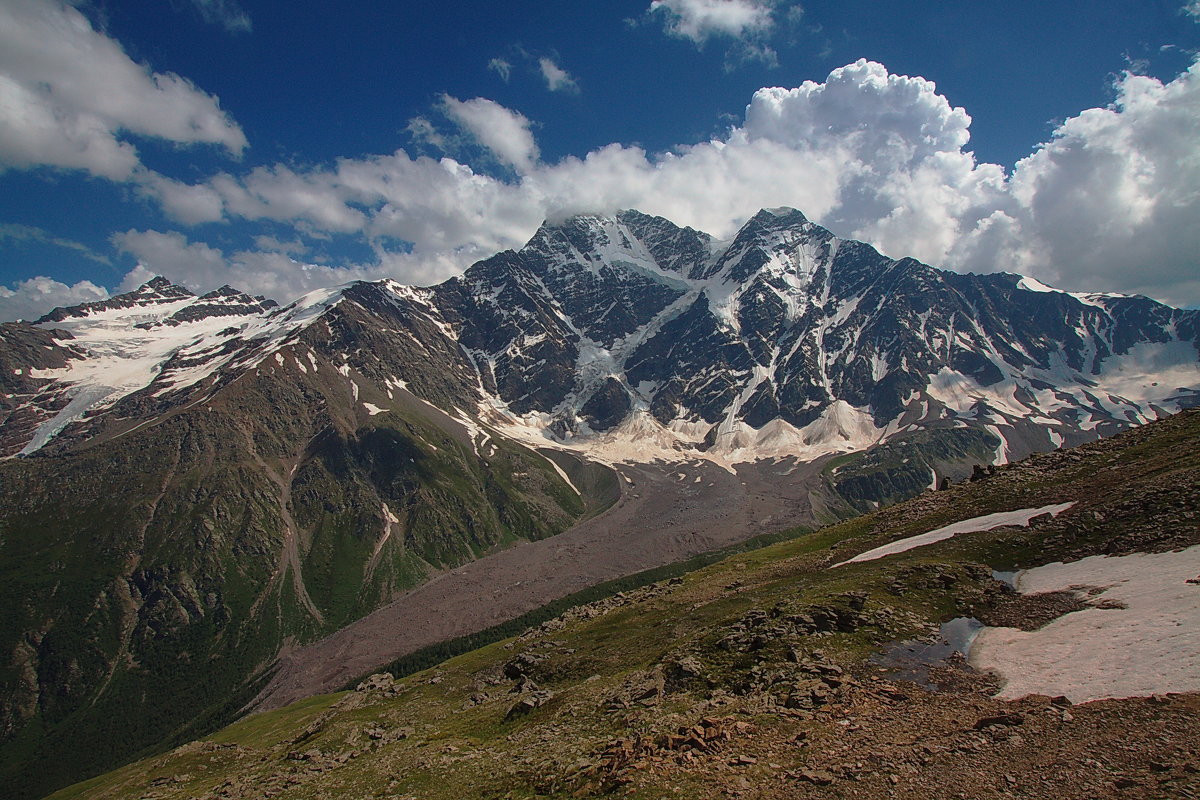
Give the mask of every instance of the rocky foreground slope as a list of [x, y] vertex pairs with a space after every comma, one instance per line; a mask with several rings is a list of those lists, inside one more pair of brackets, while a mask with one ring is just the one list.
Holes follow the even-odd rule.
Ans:
[[[1145, 695], [1073, 704], [1069, 697], [994, 698], [1007, 677], [977, 672], [949, 646], [938, 648], [939, 623], [969, 617], [990, 626], [1034, 630], [1082, 614], [1118, 621], [1132, 610], [1110, 601], [1104, 584], [1032, 596], [1014, 591], [1006, 581], [1012, 571], [1103, 555], [1105, 564], [1135, 553], [1155, 553], [1180, 564], [1200, 553], [1200, 411], [1189, 411], [1109, 439], [1003, 466], [994, 474], [718, 563], [707, 568], [577, 607], [522, 634], [411, 675], [375, 674], [347, 692], [322, 696], [240, 722], [214, 736], [60, 792], [54, 798], [406, 798], [635, 796], [639, 797], [1162, 798], [1200, 795], [1200, 670], [1165, 672]], [[879, 546], [1001, 512], [1016, 523], [957, 536], [872, 559], [842, 564]], [[1174, 622], [1196, 628], [1200, 574], [1173, 587], [1190, 609]], [[1137, 671], [1138, 652], [1115, 652], [1103, 672]], [[1182, 637], [1177, 660], [1196, 665], [1200, 644]], [[1079, 678], [1100, 674], [1095, 663], [1080, 663]], [[1092, 653], [1106, 649], [1103, 638], [1089, 643]]]

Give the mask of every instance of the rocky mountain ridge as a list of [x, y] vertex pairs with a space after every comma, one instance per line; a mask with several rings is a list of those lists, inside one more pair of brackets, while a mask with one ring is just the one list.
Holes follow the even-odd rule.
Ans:
[[1156, 418], [1197, 401], [1198, 313], [1171, 309], [1146, 298], [1062, 293], [1016, 275], [960, 275], [930, 268], [910, 259], [890, 260], [863, 243], [842, 241], [790, 208], [759, 212], [729, 243], [631, 211], [612, 218], [578, 217], [541, 229], [524, 249], [477, 264], [461, 277], [412, 298], [450, 326], [478, 368], [486, 394], [520, 422], [586, 448], [605, 432], [645, 452], [647, 433], [669, 450], [705, 451], [740, 461], [787, 454], [802, 457], [861, 449], [907, 431], [968, 425], [996, 435], [999, 462]]
[[[449, 413], [480, 421], [529, 442], [572, 447], [601, 458], [690, 457], [702, 453], [732, 462], [788, 456], [806, 459], [867, 448], [916, 431], [970, 428], [990, 438], [997, 464], [1032, 452], [1087, 440], [1200, 403], [1200, 312], [1173, 309], [1143, 297], [1061, 292], [1013, 274], [963, 275], [882, 256], [867, 244], [840, 240], [793, 209], [757, 213], [729, 242], [630, 210], [609, 218], [582, 216], [543, 226], [523, 249], [498, 254], [437, 287], [413, 288], [391, 282], [357, 283], [311, 294], [280, 310], [226, 287], [199, 300], [161, 280], [88, 310], [61, 309], [38, 321], [40, 329], [127, 309], [172, 311], [138, 327], [172, 329], [172, 336], [157, 339], [157, 364], [119, 390], [99, 388], [66, 370], [36, 372], [44, 381], [41, 395], [8, 397], [9, 416], [41, 421], [31, 439], [29, 421], [5, 435], [9, 451], [34, 452], [65, 426], [83, 427], [85, 438], [103, 428], [95, 419], [129, 393], [148, 394], [178, 405], [254, 367], [347, 300], [375, 315], [381, 328], [409, 338], [404, 360], [386, 361], [362, 349], [339, 356]], [[214, 306], [232, 318], [226, 326], [205, 309]], [[63, 359], [89, 347], [76, 339]], [[95, 351], [117, 350], [97, 338]], [[136, 348], [116, 355], [147, 356]]]
[[[33, 453], [85, 415], [109, 408], [116, 401], [170, 375], [172, 369], [189, 363], [187, 355], [174, 356], [188, 344], [208, 336], [223, 338], [240, 329], [231, 325], [252, 317], [262, 321], [278, 304], [263, 297], [252, 297], [227, 286], [199, 296], [158, 276], [133, 291], [101, 301], [55, 309], [31, 324], [7, 323], [0, 344], [5, 376], [16, 376], [20, 382], [0, 398], [0, 450], [5, 455]], [[41, 349], [35, 353], [12, 350], [14, 342], [37, 336]]]
[[[244, 705], [282, 652], [338, 629], [428, 579], [491, 552], [559, 533], [613, 500], [612, 476], [567, 458], [560, 464], [508, 440], [489, 440], [483, 433], [409, 394], [398, 395], [352, 371], [329, 342], [370, 341], [372, 353], [402, 359], [365, 310], [355, 303], [329, 312], [326, 293], [278, 311], [250, 309], [242, 296], [225, 292], [200, 299], [159, 284], [126, 301], [82, 309], [39, 326], [6, 325], [3, 352], [22, 366], [4, 368], [16, 396], [3, 430], [16, 433], [8, 452], [27, 450], [27, 457], [0, 460], [0, 733], [0, 782], [9, 797], [35, 797], [234, 714]], [[208, 304], [233, 313], [185, 313]]]

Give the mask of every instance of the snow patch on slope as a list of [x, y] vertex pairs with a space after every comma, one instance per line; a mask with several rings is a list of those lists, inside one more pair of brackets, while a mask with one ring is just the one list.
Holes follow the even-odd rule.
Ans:
[[1196, 346], [1183, 340], [1163, 343], [1142, 342], [1134, 346], [1125, 354], [1111, 356], [1104, 361], [1100, 381], [1103, 391], [1140, 405], [1164, 402], [1179, 389], [1200, 387], [1200, 362]]
[[872, 560], [899, 553], [954, 537], [959, 534], [991, 530], [1006, 526], [1019, 526], [1026, 527], [1033, 518], [1046, 514], [1056, 516], [1073, 506], [1073, 502], [996, 513], [965, 520], [942, 527], [929, 532], [905, 538], [862, 553], [835, 566]]
[[164, 319], [201, 299], [194, 297], [156, 305], [101, 310], [59, 321], [45, 323], [45, 327], [68, 330], [75, 338], [70, 343], [84, 352], [85, 358], [69, 361], [64, 368], [36, 370], [36, 377], [52, 381], [48, 389], [62, 391], [71, 399], [65, 407], [39, 427], [21, 454], [26, 455], [39, 449], [70, 424], [107, 407], [134, 392], [156, 384], [155, 397], [194, 385], [247, 354], [247, 347], [225, 348], [232, 327], [254, 354], [237, 365], [251, 369], [273, 354], [280, 359], [279, 350], [299, 331], [316, 321], [323, 312], [340, 300], [343, 286], [311, 292], [285, 308], [247, 317], [212, 316], [171, 325], [135, 326]]
[[1013, 699], [1033, 693], [1052, 696], [1064, 695], [1076, 703], [1106, 698], [1138, 697], [1161, 693], [1200, 691], [1200, 586], [1186, 582], [1200, 574], [1200, 544], [1178, 552], [1111, 557], [1095, 556], [1068, 564], [1056, 563], [1022, 572], [1017, 579], [1017, 590], [1030, 594], [1095, 587], [1104, 589], [1090, 601], [1106, 601], [1106, 608], [1091, 608], [1070, 613], [1033, 632], [1009, 628], [985, 628], [975, 640], [969, 659], [976, 668], [998, 673], [1005, 681], [998, 697]]

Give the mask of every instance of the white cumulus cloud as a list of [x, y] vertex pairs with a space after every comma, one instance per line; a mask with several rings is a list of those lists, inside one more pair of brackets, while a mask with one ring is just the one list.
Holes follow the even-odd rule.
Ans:
[[69, 285], [49, 277], [39, 276], [19, 282], [11, 288], [0, 285], [0, 321], [23, 319], [33, 321], [56, 307], [73, 305], [105, 299], [110, 295], [106, 289], [86, 280]]
[[463, 101], [448, 95], [442, 95], [441, 105], [446, 115], [481, 145], [489, 150], [503, 163], [511, 167], [518, 173], [527, 173], [533, 168], [539, 157], [539, 150], [530, 129], [530, 121], [523, 115], [486, 98], [475, 98]]
[[[1013, 221], [1006, 224], [1007, 236], [997, 237], [999, 246], [971, 254], [986, 267], [1016, 269], [1037, 274], [1051, 282], [1143, 293], [1180, 303], [1200, 303], [1200, 156], [1200, 68], [1200, 62], [1166, 85], [1157, 79], [1127, 73], [1118, 80], [1116, 101], [1109, 107], [1089, 109], [1059, 125], [1050, 141], [1017, 164], [1009, 187]], [[958, 253], [952, 250], [947, 261], [956, 263]]]
[[121, 136], [128, 132], [184, 144], [215, 144], [238, 156], [247, 144], [242, 130], [220, 107], [217, 99], [176, 74], [154, 72], [130, 59], [117, 42], [94, 29], [82, 12], [60, 0], [5, 0], [0, 5], [0, 166], [23, 168], [45, 165], [81, 170], [113, 180], [132, 180], [140, 167], [136, 149]]

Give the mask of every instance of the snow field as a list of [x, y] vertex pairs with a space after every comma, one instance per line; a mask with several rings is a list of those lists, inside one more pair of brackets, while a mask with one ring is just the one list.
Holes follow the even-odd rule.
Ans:
[[1004, 681], [999, 697], [1013, 699], [1030, 694], [1065, 696], [1076, 703], [1106, 698], [1136, 697], [1169, 692], [1200, 691], [1200, 584], [1187, 582], [1200, 576], [1200, 544], [1181, 551], [1156, 554], [1142, 553], [1117, 557], [1095, 556], [1066, 564], [1059, 562], [1022, 572], [1017, 579], [1017, 589], [1025, 595], [1072, 589], [1107, 607], [1070, 612], [1038, 630], [1029, 632], [1011, 628], [985, 628], [977, 637], [970, 653], [970, 663], [978, 669], [996, 672]]

